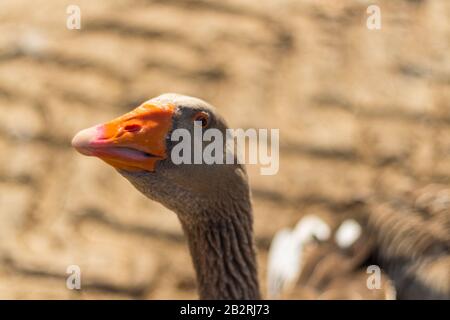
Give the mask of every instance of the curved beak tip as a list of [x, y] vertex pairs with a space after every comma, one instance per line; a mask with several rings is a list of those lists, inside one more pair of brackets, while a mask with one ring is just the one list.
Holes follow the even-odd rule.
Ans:
[[99, 129], [98, 126], [96, 126], [82, 130], [75, 135], [71, 142], [71, 144], [76, 150], [82, 154], [87, 155], [92, 155], [91, 151], [89, 150], [91, 146], [91, 143], [97, 139], [99, 135]]

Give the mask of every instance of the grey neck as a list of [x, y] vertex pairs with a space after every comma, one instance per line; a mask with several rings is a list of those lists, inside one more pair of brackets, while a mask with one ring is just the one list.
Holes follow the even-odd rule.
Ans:
[[253, 245], [252, 217], [250, 203], [239, 206], [233, 203], [227, 206], [233, 206], [220, 214], [216, 212], [201, 213], [212, 216], [216, 218], [203, 220], [196, 223], [181, 223], [187, 236], [190, 250], [197, 276], [197, 280], [200, 299], [260, 299], [255, 253]]

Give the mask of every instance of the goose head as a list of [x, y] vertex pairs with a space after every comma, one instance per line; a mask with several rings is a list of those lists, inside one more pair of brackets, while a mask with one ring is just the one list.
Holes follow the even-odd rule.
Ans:
[[[145, 102], [133, 110], [111, 121], [80, 131], [72, 140], [73, 147], [82, 154], [99, 158], [114, 168], [140, 191], [148, 197], [161, 203], [178, 214], [180, 218], [186, 221], [202, 218], [201, 213], [216, 206], [218, 202], [248, 194], [248, 187], [245, 168], [237, 162], [233, 150], [227, 150], [226, 137], [227, 124], [217, 113], [214, 107], [202, 100], [177, 94], [164, 94]], [[195, 151], [194, 138], [199, 127], [204, 132], [208, 129], [212, 129], [222, 137], [222, 152], [218, 152], [218, 157], [223, 157], [222, 162], [210, 164], [194, 164], [194, 152], [187, 155], [191, 163], [180, 163], [180, 157], [186, 157], [179, 145], [190, 146], [190, 151]], [[203, 150], [210, 143], [199, 138]], [[227, 153], [234, 161], [226, 161]]]

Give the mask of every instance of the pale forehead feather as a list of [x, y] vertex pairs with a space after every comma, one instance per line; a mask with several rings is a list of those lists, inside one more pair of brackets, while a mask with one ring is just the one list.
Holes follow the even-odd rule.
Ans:
[[206, 109], [210, 109], [214, 111], [214, 108], [209, 104], [203, 100], [194, 97], [173, 93], [166, 93], [151, 99], [146, 102], [159, 105], [166, 105], [171, 104], [177, 106], [193, 107], [193, 108], [197, 107]]

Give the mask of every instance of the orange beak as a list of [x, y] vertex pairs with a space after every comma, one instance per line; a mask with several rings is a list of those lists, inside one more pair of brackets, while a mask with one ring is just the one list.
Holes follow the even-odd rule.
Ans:
[[98, 125], [81, 131], [72, 139], [72, 146], [77, 149], [80, 153], [89, 156], [95, 156], [116, 168], [131, 171], [154, 171], [157, 161], [167, 158], [166, 147], [166, 137], [171, 129], [174, 110], [174, 106], [160, 106], [148, 103], [144, 103], [136, 109], [105, 124]]

